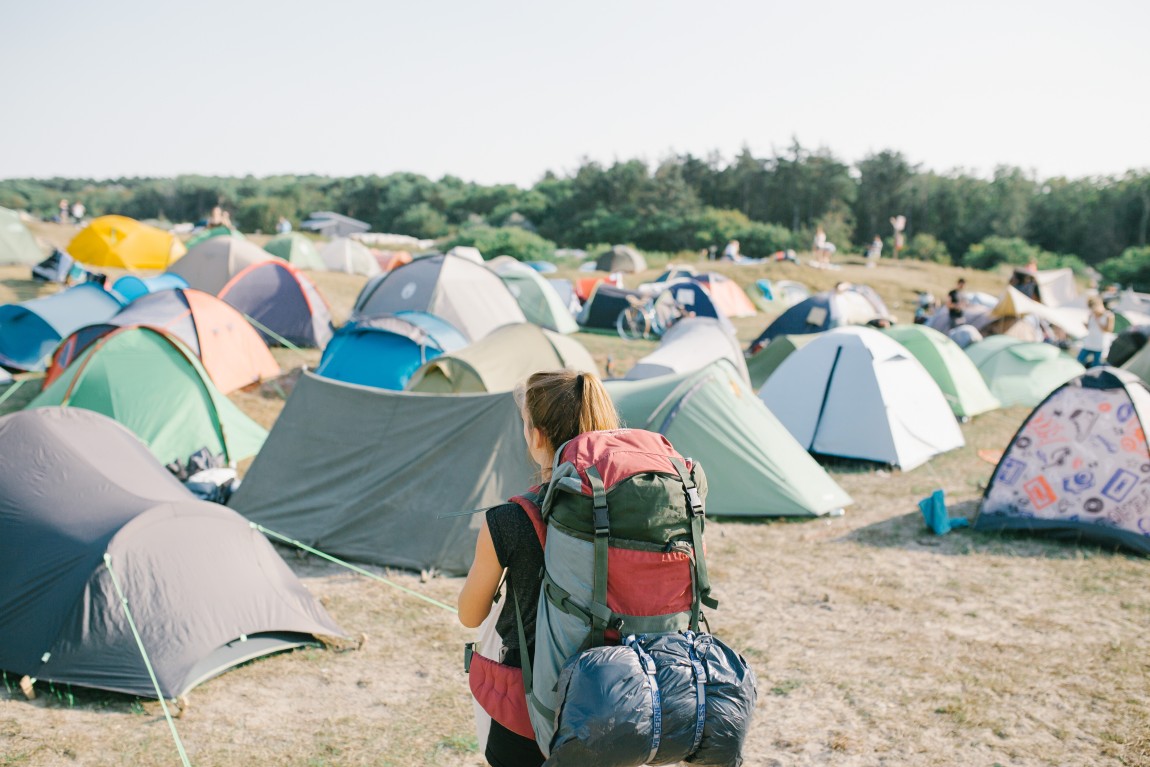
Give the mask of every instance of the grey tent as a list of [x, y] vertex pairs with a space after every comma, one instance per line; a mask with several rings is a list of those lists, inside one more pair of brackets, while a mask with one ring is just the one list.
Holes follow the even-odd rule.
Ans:
[[659, 347], [655, 351], [640, 359], [624, 378], [631, 380], [636, 380], [675, 373], [683, 373], [704, 368], [718, 359], [726, 359], [736, 368], [745, 383], [750, 381], [745, 358], [738, 340], [719, 319], [706, 317], [688, 317], [677, 322], [662, 336]]
[[645, 271], [647, 267], [644, 257], [635, 248], [625, 245], [615, 245], [597, 258], [596, 267], [599, 271], [616, 272], [624, 272], [633, 273]]
[[361, 291], [354, 306], [353, 319], [376, 317], [408, 311], [425, 312], [442, 318], [459, 330], [471, 341], [479, 340], [501, 325], [527, 321], [512, 292], [496, 274], [483, 266], [457, 256], [437, 254], [423, 257], [370, 279]]
[[216, 295], [225, 287], [234, 276], [253, 264], [268, 260], [283, 261], [250, 241], [230, 236], [215, 236], [197, 243], [182, 257], [168, 267], [168, 271], [183, 278], [190, 287]]
[[440, 516], [494, 505], [530, 486], [533, 474], [523, 441], [521, 420], [512, 393], [473, 395], [425, 395], [396, 392], [334, 381], [305, 372], [291, 395], [266, 442], [229, 505], [248, 518], [329, 553], [362, 562], [420, 570], [433, 568], [454, 575], [467, 573], [473, 557], [480, 515]]
[[25, 226], [15, 211], [0, 207], [0, 264], [23, 264], [31, 266], [40, 262], [44, 257], [32, 234]]
[[99, 414], [75, 408], [41, 408], [0, 417], [0, 669], [41, 679], [152, 697], [156, 694], [111, 576], [115, 572], [164, 697], [178, 696], [205, 680], [251, 658], [344, 634], [276, 554], [270, 543], [237, 514], [221, 506], [195, 499], [126, 428]]

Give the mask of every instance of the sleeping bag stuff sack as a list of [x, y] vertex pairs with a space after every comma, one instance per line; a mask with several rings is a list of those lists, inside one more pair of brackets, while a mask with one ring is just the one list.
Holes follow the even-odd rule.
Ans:
[[756, 702], [755, 676], [741, 656], [712, 635], [689, 632], [625, 638], [621, 646], [596, 647], [570, 659], [560, 676], [558, 726], [551, 743], [550, 767], [574, 767], [593, 764], [597, 767], [629, 767], [642, 764], [661, 765], [684, 761], [695, 765], [736, 766], [742, 764], [742, 750]]
[[[680, 455], [663, 435], [641, 430], [620, 429], [581, 434], [557, 450], [549, 483], [513, 500], [526, 511], [544, 547], [544, 571], [537, 612], [534, 657], [522, 668], [527, 714], [541, 751], [550, 757], [548, 764], [574, 764], [593, 751], [604, 765], [641, 764], [660, 750], [645, 740], [640, 761], [616, 761], [593, 745], [594, 733], [580, 724], [573, 707], [571, 727], [564, 718], [560, 676], [567, 661], [594, 647], [615, 646], [628, 635], [677, 636], [679, 632], [698, 633], [703, 606], [715, 609], [703, 549], [706, 478], [699, 464]], [[598, 707], [611, 722], [634, 715], [629, 706], [608, 695], [600, 699]], [[675, 696], [675, 709], [688, 702], [692, 729], [697, 721], [698, 692], [692, 687], [691, 697]], [[667, 750], [667, 761], [681, 760], [692, 752], [680, 753], [678, 741]], [[736, 723], [744, 734], [750, 722], [749, 715]], [[528, 646], [520, 619], [520, 647]], [[739, 765], [741, 755], [729, 761], [706, 763]], [[648, 685], [646, 670], [635, 679]], [[652, 719], [652, 732], [661, 727]], [[511, 588], [508, 596], [519, 604]]]

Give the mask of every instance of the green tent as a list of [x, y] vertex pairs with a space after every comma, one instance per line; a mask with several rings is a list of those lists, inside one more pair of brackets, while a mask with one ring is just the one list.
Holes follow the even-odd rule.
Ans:
[[21, 264], [34, 265], [43, 260], [44, 256], [31, 233], [22, 222], [16, 212], [0, 206], [0, 265], [7, 264]]
[[212, 238], [220, 236], [229, 236], [238, 239], [245, 239], [244, 235], [239, 231], [224, 225], [219, 225], [202, 230], [191, 237], [186, 241], [185, 246], [190, 251], [195, 245]]
[[575, 333], [580, 329], [573, 316], [552, 285], [533, 268], [506, 256], [500, 256], [486, 264], [502, 279], [516, 299], [528, 321], [532, 323], [556, 332], [567, 334]]
[[1134, 374], [1150, 385], [1150, 343], [1147, 343], [1120, 367]]
[[481, 340], [452, 352], [430, 359], [413, 373], [406, 386], [406, 390], [425, 393], [470, 393], [511, 391], [535, 372], [565, 368], [598, 374], [598, 368], [590, 353], [576, 340], [529, 323], [513, 323], [498, 328]]
[[752, 386], [756, 391], [760, 389], [774, 371], [790, 354], [819, 336], [816, 334], [803, 334], [799, 335], [782, 335], [771, 340], [763, 349], [746, 360]]
[[1037, 342], [1029, 342], [1005, 335], [993, 335], [966, 348], [965, 352], [974, 362], [993, 395], [1006, 407], [1018, 404], [1035, 407], [1054, 390], [1067, 381], [1085, 373], [1085, 368], [1053, 345]]
[[920, 324], [890, 326], [885, 330], [886, 334], [904, 346], [922, 364], [941, 390], [956, 417], [966, 419], [1001, 407], [1001, 403], [992, 393], [969, 356], [950, 338], [934, 329]]
[[265, 246], [265, 250], [291, 263], [298, 268], [317, 271], [326, 271], [327, 269], [323, 259], [311, 239], [299, 233], [293, 232], [277, 236], [269, 241]]
[[681, 454], [700, 461], [709, 483], [708, 513], [726, 516], [781, 517], [785, 516], [810, 517], [838, 511], [853, 501], [797, 442], [749, 388], [729, 360], [719, 360], [698, 371], [634, 381], [615, 380], [605, 382], [625, 425], [657, 431], [667, 437]]
[[145, 442], [162, 464], [185, 461], [203, 447], [231, 462], [255, 455], [268, 434], [214, 387], [196, 356], [174, 337], [150, 327], [131, 326], [113, 331], [88, 347], [53, 383], [32, 400], [28, 407], [73, 406], [101, 413], [123, 424]]

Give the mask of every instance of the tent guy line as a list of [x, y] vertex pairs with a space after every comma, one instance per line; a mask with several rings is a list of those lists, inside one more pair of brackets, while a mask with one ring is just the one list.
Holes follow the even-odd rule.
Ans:
[[458, 613], [456, 608], [401, 585], [354, 565], [306, 545], [301, 542], [275, 532], [255, 522], [249, 522], [251, 527], [263, 534], [294, 545], [303, 550], [387, 585], [453, 613]]
[[109, 553], [105, 553], [103, 559], [110, 576], [113, 585], [123, 607], [125, 615], [149, 675], [156, 691], [157, 696], [170, 729], [182, 761], [185, 767], [191, 767], [190, 762], [177, 730], [141, 637], [138, 631], [127, 600], [112, 565], [112, 558]]

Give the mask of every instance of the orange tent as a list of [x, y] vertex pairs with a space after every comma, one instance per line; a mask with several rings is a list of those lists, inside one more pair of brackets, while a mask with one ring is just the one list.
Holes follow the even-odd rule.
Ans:
[[396, 251], [378, 250], [372, 249], [373, 254], [380, 267], [384, 271], [390, 271], [395, 268], [411, 262], [413, 259], [410, 253], [406, 251]]
[[190, 289], [173, 289], [142, 296], [122, 310], [106, 323], [79, 329], [61, 343], [54, 355], [44, 381], [45, 388], [61, 375], [64, 369], [95, 341], [120, 327], [143, 325], [164, 330], [184, 341], [199, 358], [212, 381], [221, 392], [225, 394], [261, 380], [278, 376], [282, 371], [260, 336], [241, 314], [222, 300], [201, 291]]
[[694, 276], [690, 278], [703, 285], [711, 297], [714, 304], [724, 315], [730, 318], [747, 317], [754, 316], [757, 312], [755, 306], [747, 295], [736, 282], [722, 275], [713, 272]]

